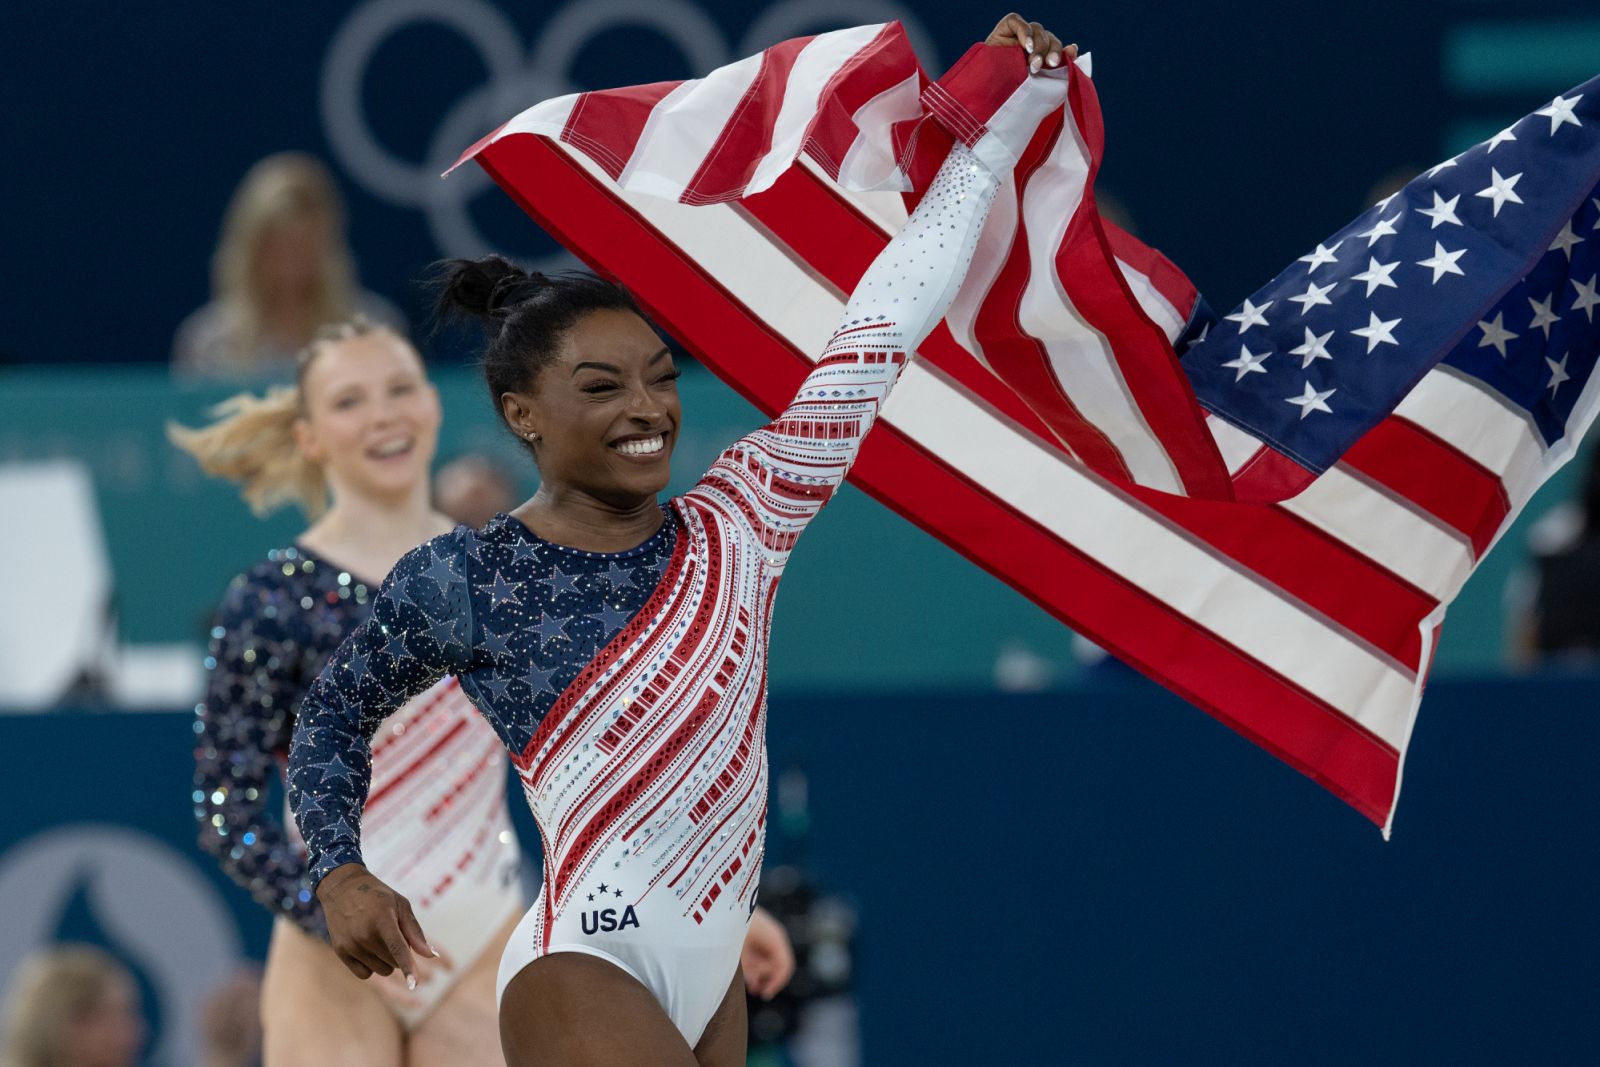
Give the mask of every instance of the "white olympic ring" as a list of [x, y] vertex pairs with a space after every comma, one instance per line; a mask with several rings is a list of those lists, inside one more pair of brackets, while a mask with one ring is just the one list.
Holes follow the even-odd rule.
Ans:
[[[914, 15], [894, 0], [781, 0], [759, 14], [735, 53], [715, 21], [692, 0], [573, 0], [551, 16], [525, 60], [516, 28], [501, 10], [486, 0], [370, 0], [356, 9], [334, 34], [323, 62], [320, 98], [326, 137], [339, 164], [364, 191], [391, 203], [424, 211], [430, 233], [441, 255], [473, 257], [498, 250], [473, 221], [469, 205], [492, 183], [478, 167], [461, 168], [443, 182], [439, 177], [463, 149], [488, 130], [537, 101], [586, 89], [572, 81], [572, 66], [587, 43], [602, 34], [624, 26], [643, 26], [664, 36], [684, 59], [686, 76], [696, 76], [788, 37], [844, 25], [900, 19], [917, 51], [930, 66], [937, 63], [931, 37]], [[428, 141], [424, 160], [401, 158], [380, 142], [367, 119], [362, 92], [369, 67], [381, 46], [397, 32], [419, 23], [450, 30], [478, 52], [488, 79], [448, 107]], [[563, 251], [532, 265], [547, 270], [573, 265]]]

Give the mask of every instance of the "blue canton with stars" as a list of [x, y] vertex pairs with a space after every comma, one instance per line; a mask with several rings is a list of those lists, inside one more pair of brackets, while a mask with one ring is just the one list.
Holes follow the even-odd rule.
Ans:
[[389, 713], [448, 673], [458, 675], [463, 689], [514, 754], [522, 752], [559, 695], [645, 605], [663, 577], [678, 538], [677, 521], [665, 508], [662, 528], [638, 547], [618, 553], [591, 553], [543, 541], [511, 516], [497, 516], [478, 533], [463, 526], [410, 552], [398, 562], [374, 600], [371, 615], [336, 652], [302, 701], [289, 762], [289, 797], [310, 853], [312, 878], [317, 879], [340, 864], [359, 861], [359, 826], [350, 824], [348, 812], [359, 811], [370, 781], [369, 739]]
[[1438, 363], [1489, 385], [1510, 403], [1526, 411], [1548, 445], [1562, 437], [1597, 359], [1600, 273], [1600, 78], [1595, 78], [1537, 110], [1485, 142], [1430, 170], [1303, 256], [1230, 316], [1193, 325], [1183, 364], [1204, 408], [1264, 440], [1312, 471], [1321, 472], [1395, 408], [1421, 377]]

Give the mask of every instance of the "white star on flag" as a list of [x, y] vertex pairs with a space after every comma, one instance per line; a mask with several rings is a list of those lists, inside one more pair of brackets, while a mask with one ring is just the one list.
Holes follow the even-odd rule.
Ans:
[[1354, 335], [1365, 338], [1368, 342], [1367, 353], [1371, 353], [1379, 343], [1399, 345], [1391, 330], [1403, 320], [1399, 318], [1394, 320], [1384, 321], [1379, 319], [1375, 312], [1369, 312], [1369, 326], [1360, 328], [1349, 331]]
[[1561, 125], [1568, 124], [1581, 127], [1582, 123], [1573, 112], [1573, 108], [1582, 98], [1581, 94], [1570, 98], [1565, 98], [1559, 95], [1546, 107], [1534, 113], [1551, 119], [1550, 135], [1553, 136]]
[[1291, 350], [1289, 354], [1302, 356], [1302, 370], [1306, 369], [1317, 359], [1332, 359], [1331, 354], [1327, 351], [1326, 344], [1335, 332], [1331, 330], [1321, 335], [1315, 335], [1310, 328], [1305, 328], [1305, 343]]
[[1343, 240], [1335, 243], [1330, 249], [1319, 243], [1313, 253], [1298, 258], [1298, 262], [1310, 263], [1307, 271], [1308, 277], [1320, 265], [1337, 263], [1334, 253], [1342, 245]]
[[1431, 269], [1433, 273], [1432, 283], [1436, 284], [1446, 273], [1464, 276], [1464, 271], [1456, 264], [1460, 257], [1464, 255], [1467, 249], [1447, 251], [1440, 242], [1435, 241], [1434, 255], [1428, 259], [1418, 261], [1417, 265]]
[[1580, 310], [1584, 311], [1589, 322], [1593, 323], [1593, 309], [1600, 304], [1600, 294], [1597, 294], [1596, 287], [1597, 280], [1600, 280], [1600, 274], [1592, 275], [1589, 282], [1585, 285], [1579, 283], [1575, 280], [1568, 279], [1577, 291], [1574, 305], [1569, 310], [1574, 312]]
[[1493, 214], [1495, 218], [1505, 202], [1510, 201], [1519, 204], [1525, 203], [1514, 191], [1514, 186], [1523, 176], [1521, 172], [1504, 179], [1495, 168], [1491, 168], [1492, 181], [1490, 186], [1476, 193], [1477, 196], [1493, 199]]
[[1542, 328], [1546, 341], [1549, 339], [1551, 326], [1559, 322], [1559, 315], [1553, 312], [1552, 305], [1556, 294], [1552, 293], [1542, 301], [1537, 301], [1530, 297], [1528, 299], [1534, 315], [1533, 319], [1529, 325], [1529, 329]]
[[1515, 338], [1519, 335], [1508, 330], [1503, 327], [1503, 311], [1496, 314], [1493, 320], [1481, 320], [1478, 324], [1485, 334], [1480, 340], [1477, 347], [1494, 346], [1503, 360], [1507, 356], [1506, 342]]
[[1394, 225], [1402, 216], [1398, 214], [1390, 219], [1381, 219], [1369, 230], [1356, 236], [1368, 238], [1368, 247], [1370, 248], [1380, 239], [1385, 236], [1393, 235], [1397, 232]]
[[1263, 312], [1275, 302], [1268, 300], [1257, 307], [1246, 297], [1241, 311], [1225, 316], [1226, 320], [1240, 323], [1239, 333], [1243, 334], [1253, 325], [1269, 326]]
[[1316, 391], [1308, 381], [1304, 387], [1302, 396], [1286, 398], [1287, 402], [1301, 407], [1300, 419], [1304, 420], [1313, 410], [1331, 414], [1331, 409], [1325, 401], [1335, 393], [1337, 389], [1322, 391]]
[[1427, 173], [1427, 177], [1432, 178], [1445, 169], [1457, 166], [1457, 159], [1452, 157], [1431, 168]]
[[1559, 249], [1565, 253], [1566, 257], [1570, 262], [1572, 256], [1572, 250], [1575, 245], [1584, 241], [1584, 239], [1576, 236], [1573, 230], [1571, 220], [1569, 219], [1550, 245], [1548, 251], [1554, 251]]
[[1223, 367], [1237, 369], [1236, 382], [1240, 381], [1249, 373], [1266, 373], [1265, 369], [1261, 364], [1271, 355], [1270, 351], [1259, 355], [1250, 353], [1246, 346], [1241, 346], [1241, 355], [1234, 360], [1223, 363]]
[[1460, 199], [1460, 193], [1446, 202], [1438, 192], [1434, 190], [1433, 194], [1434, 202], [1432, 208], [1422, 208], [1414, 210], [1429, 217], [1431, 221], [1430, 229], [1434, 229], [1443, 224], [1463, 225], [1456, 214], [1455, 209]]
[[1352, 276], [1352, 280], [1367, 282], [1366, 295], [1370, 297], [1377, 288], [1384, 286], [1398, 288], [1397, 284], [1390, 276], [1400, 261], [1396, 261], [1386, 264], [1382, 264], [1374, 257], [1369, 257], [1369, 267], [1367, 271]]
[[1494, 135], [1488, 143], [1486, 154], [1491, 153], [1502, 143], [1509, 141], [1515, 141], [1517, 139], [1511, 127], [1507, 127]]
[[1289, 297], [1290, 302], [1297, 302], [1302, 304], [1301, 312], [1303, 317], [1312, 307], [1319, 305], [1331, 305], [1332, 301], [1326, 295], [1338, 285], [1337, 281], [1324, 286], [1318, 286], [1314, 283], [1309, 283], [1305, 294]]
[[[1598, 212], [1600, 212], [1600, 198], [1592, 198], [1592, 202]], [[1592, 228], [1594, 230], [1600, 230], [1600, 218], [1597, 218], [1595, 223]]]
[[1553, 399], [1560, 385], [1570, 379], [1566, 366], [1570, 353], [1564, 355], [1559, 363], [1547, 356], [1545, 360], [1552, 373], [1549, 386]]

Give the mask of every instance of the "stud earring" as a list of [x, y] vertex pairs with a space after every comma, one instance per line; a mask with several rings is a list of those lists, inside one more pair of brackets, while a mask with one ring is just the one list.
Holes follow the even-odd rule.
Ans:
[[536, 432], [532, 431], [527, 431], [524, 436], [531, 442], [537, 441], [540, 439], [540, 435]]

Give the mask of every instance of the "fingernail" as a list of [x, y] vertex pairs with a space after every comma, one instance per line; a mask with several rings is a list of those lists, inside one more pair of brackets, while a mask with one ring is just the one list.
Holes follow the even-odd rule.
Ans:
[[1025, 50], [1028, 54], [1032, 55], [1034, 51], [1034, 45], [1031, 37], [1026, 39], [1023, 41]]
[[1061, 54], [1058, 52], [1051, 52], [1047, 58], [1047, 62], [1051, 67], [1055, 67], [1059, 65], [1061, 60]]
[[438, 957], [438, 951], [430, 942], [426, 942], [430, 955], [436, 958]]
[[416, 988], [416, 979], [414, 975], [407, 974], [407, 982], [408, 990], [414, 991]]
[[1040, 70], [1042, 63], [1042, 57], [1038, 56], [1034, 56], [1030, 61], [1029, 68], [1031, 72], [1037, 72]]

